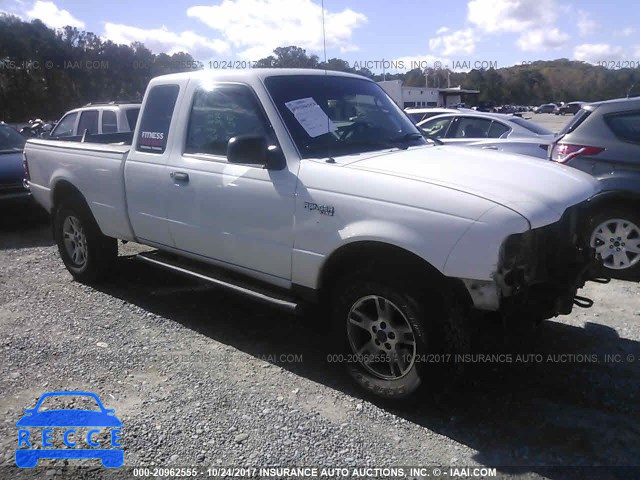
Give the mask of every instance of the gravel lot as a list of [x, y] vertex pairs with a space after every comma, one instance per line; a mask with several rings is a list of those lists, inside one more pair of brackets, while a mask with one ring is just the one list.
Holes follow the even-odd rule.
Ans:
[[[615, 281], [608, 285], [589, 284], [582, 294], [595, 300], [595, 306], [543, 324], [536, 345], [525, 352], [543, 356], [503, 363], [471, 362], [461, 383], [437, 402], [421, 399], [401, 405], [375, 404], [359, 395], [337, 365], [326, 362], [327, 322], [310, 315], [296, 317], [137, 262], [133, 257], [139, 246], [121, 245], [116, 278], [96, 289], [74, 282], [63, 266], [44, 219], [24, 211], [2, 212], [0, 219], [0, 335], [3, 355], [0, 376], [1, 445], [0, 478], [18, 474], [13, 468], [17, 421], [44, 391], [81, 390], [94, 391], [123, 422], [125, 465], [200, 467], [221, 466], [414, 466], [418, 465], [522, 467], [499, 478], [585, 478], [585, 471], [549, 469], [545, 466], [640, 466], [640, 284]], [[503, 351], [499, 326], [480, 320], [474, 342], [476, 352], [492, 353]], [[50, 478], [64, 475], [66, 460], [44, 460], [36, 470], [18, 473]], [[98, 479], [105, 474], [98, 460], [88, 460], [83, 475]], [[640, 473], [640, 468], [623, 475], [609, 467], [594, 476], [601, 478], [632, 478]]]

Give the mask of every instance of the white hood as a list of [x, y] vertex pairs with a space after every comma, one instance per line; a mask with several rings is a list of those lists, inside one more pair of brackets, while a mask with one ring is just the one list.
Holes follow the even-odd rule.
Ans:
[[599, 184], [593, 177], [576, 169], [545, 160], [527, 158], [523, 156], [497, 152], [489, 152], [465, 147], [439, 146], [413, 148], [408, 150], [394, 151], [367, 157], [361, 155], [353, 162], [353, 157], [345, 158], [348, 168], [362, 169], [439, 185], [469, 193], [500, 204], [517, 212], [526, 218], [534, 228], [556, 221], [567, 208], [588, 199], [600, 190]]

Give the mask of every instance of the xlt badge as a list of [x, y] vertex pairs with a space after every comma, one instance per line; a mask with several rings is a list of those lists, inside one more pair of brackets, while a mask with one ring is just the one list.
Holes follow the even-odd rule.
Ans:
[[335, 210], [333, 206], [321, 205], [315, 203], [309, 202], [304, 202], [304, 208], [310, 211], [317, 210], [321, 214], [330, 216], [334, 216]]

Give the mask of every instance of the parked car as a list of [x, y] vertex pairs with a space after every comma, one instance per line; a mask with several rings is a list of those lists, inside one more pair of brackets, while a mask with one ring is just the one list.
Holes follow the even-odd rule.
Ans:
[[53, 138], [62, 138], [67, 137], [82, 136], [86, 130], [90, 135], [99, 134], [129, 132], [134, 130], [140, 108], [140, 103], [123, 103], [112, 102], [104, 104], [98, 103], [92, 103], [80, 108], [74, 109], [66, 113], [51, 132], [49, 136]]
[[465, 145], [465, 146], [515, 154], [524, 155], [541, 159], [547, 160], [547, 155], [548, 147], [552, 139], [531, 137], [521, 137], [523, 138], [490, 139], [472, 142]]
[[425, 120], [434, 116], [449, 113], [454, 113], [458, 112], [458, 108], [438, 108], [435, 107], [431, 108], [405, 108], [404, 111], [411, 119], [415, 124]]
[[557, 109], [554, 113], [557, 115], [561, 115], [570, 114], [574, 115], [578, 112], [585, 102], [569, 102], [557, 108]]
[[552, 103], [547, 103], [549, 104], [544, 104], [539, 106], [539, 107], [534, 108], [533, 112], [537, 114], [544, 113], [554, 113], [558, 106]]
[[549, 149], [549, 159], [568, 165], [591, 174], [599, 180], [603, 191], [599, 196], [598, 207], [590, 221], [588, 235], [591, 243], [603, 260], [606, 273], [623, 278], [640, 278], [640, 97], [605, 101], [584, 105], [560, 133]]
[[471, 112], [473, 113], [459, 113], [440, 115], [431, 118], [417, 124], [425, 136], [438, 139], [444, 143], [459, 144], [465, 144], [486, 139], [495, 139], [534, 138], [538, 140], [549, 141], [554, 137], [552, 132], [530, 121], [511, 115]]
[[598, 183], [588, 174], [547, 162], [528, 161], [520, 156], [428, 144], [406, 115], [376, 83], [358, 75], [303, 69], [251, 69], [247, 70], [189, 72], [158, 77], [149, 82], [134, 135], [116, 134], [131, 145], [100, 144], [100, 134], [84, 142], [30, 139], [25, 150], [34, 197], [53, 215], [53, 231], [63, 263], [78, 282], [99, 282], [116, 263], [118, 238], [157, 247], [158, 251], [139, 254], [139, 260], [214, 284], [293, 312], [304, 303], [327, 309], [320, 321], [334, 332], [329, 350], [336, 350], [336, 358], [366, 392], [385, 398], [407, 397], [423, 386], [435, 392], [450, 379], [457, 366], [453, 360], [436, 364], [419, 362], [422, 354], [466, 351], [471, 309], [503, 312], [510, 323], [536, 321], [571, 312], [577, 290], [592, 277], [596, 255], [575, 233], [590, 198], [598, 192]]
[[29, 202], [31, 195], [29, 190], [24, 183], [25, 175], [23, 164], [23, 149], [27, 139], [12, 127], [4, 123], [0, 123], [0, 205]]

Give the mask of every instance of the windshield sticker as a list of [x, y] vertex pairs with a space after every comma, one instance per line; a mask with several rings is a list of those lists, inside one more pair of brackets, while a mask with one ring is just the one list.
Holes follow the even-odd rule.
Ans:
[[310, 137], [314, 138], [327, 133], [338, 130], [335, 125], [313, 98], [308, 97], [287, 102], [285, 104]]

